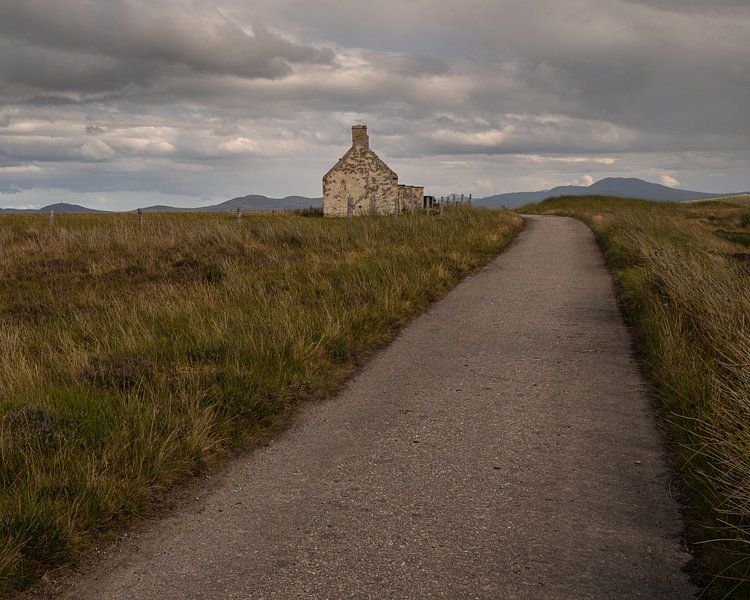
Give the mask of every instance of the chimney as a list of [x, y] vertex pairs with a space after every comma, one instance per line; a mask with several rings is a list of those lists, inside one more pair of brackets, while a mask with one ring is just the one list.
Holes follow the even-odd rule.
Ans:
[[352, 147], [361, 147], [365, 149], [369, 149], [369, 140], [367, 132], [367, 125], [356, 125], [352, 127]]

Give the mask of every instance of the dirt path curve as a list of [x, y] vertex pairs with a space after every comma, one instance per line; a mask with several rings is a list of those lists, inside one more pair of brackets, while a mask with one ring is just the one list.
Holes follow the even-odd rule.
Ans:
[[76, 584], [66, 597], [78, 599], [337, 599], [341, 598], [664, 599], [692, 598], [693, 590], [680, 568], [689, 557], [680, 548], [681, 520], [669, 493], [669, 480], [646, 386], [631, 355], [630, 340], [617, 308], [610, 277], [590, 231], [576, 220], [534, 216], [508, 251], [463, 283], [412, 324], [333, 400], [304, 407], [294, 426], [270, 444], [225, 468], [208, 494], [138, 536]]

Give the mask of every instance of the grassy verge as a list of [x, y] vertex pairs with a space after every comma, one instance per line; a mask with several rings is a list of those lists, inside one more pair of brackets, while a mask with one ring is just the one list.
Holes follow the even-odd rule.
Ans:
[[0, 562], [0, 593], [26, 586], [50, 568], [71, 561], [93, 538], [120, 528], [176, 483], [193, 475], [282, 421], [296, 401], [324, 397], [334, 391], [369, 351], [391, 338], [395, 329], [479, 265], [500, 251], [520, 228], [523, 220], [511, 213], [454, 208], [438, 219], [420, 215], [333, 220], [295, 215], [246, 217], [239, 223], [225, 215], [190, 214], [146, 215], [143, 228], [137, 227], [134, 216], [57, 216], [54, 228], [40, 216], [0, 216]]
[[671, 204], [598, 197], [552, 199], [523, 209], [527, 213], [567, 215], [584, 220], [598, 236], [616, 276], [625, 310], [639, 335], [641, 346], [681, 453], [682, 472], [690, 489], [692, 513], [689, 526], [707, 583], [706, 597], [750, 597], [750, 260], [750, 206], [723, 202]]

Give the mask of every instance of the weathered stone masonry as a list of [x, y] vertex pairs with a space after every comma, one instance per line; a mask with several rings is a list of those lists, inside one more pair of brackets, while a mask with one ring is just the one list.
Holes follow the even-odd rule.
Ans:
[[398, 175], [385, 164], [369, 147], [369, 139], [366, 125], [354, 125], [352, 129], [352, 146], [323, 178], [323, 211], [325, 216], [340, 217], [353, 216], [365, 214], [395, 214], [407, 210], [415, 210], [423, 206], [423, 187], [398, 185]]
[[412, 211], [423, 208], [424, 198], [424, 187], [419, 186], [399, 185], [399, 202], [401, 211]]

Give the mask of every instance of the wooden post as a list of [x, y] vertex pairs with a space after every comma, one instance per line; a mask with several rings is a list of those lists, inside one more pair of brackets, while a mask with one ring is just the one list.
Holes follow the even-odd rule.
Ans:
[[137, 211], [137, 216], [138, 224], [141, 228], [143, 225], [143, 212], [141, 208], [138, 208]]
[[469, 193], [468, 198], [468, 206], [472, 207], [472, 193]]
[[461, 201], [460, 201], [463, 206], [464, 202], [464, 195], [462, 192], [461, 197]]
[[439, 214], [442, 218], [444, 206], [444, 200], [442, 195], [440, 199], [439, 210]]
[[54, 209], [52, 209], [50, 210], [49, 219], [50, 225], [54, 226]]
[[238, 223], [241, 221], [242, 214], [241, 209], [242, 208], [238, 207], [236, 209], [236, 219]]

